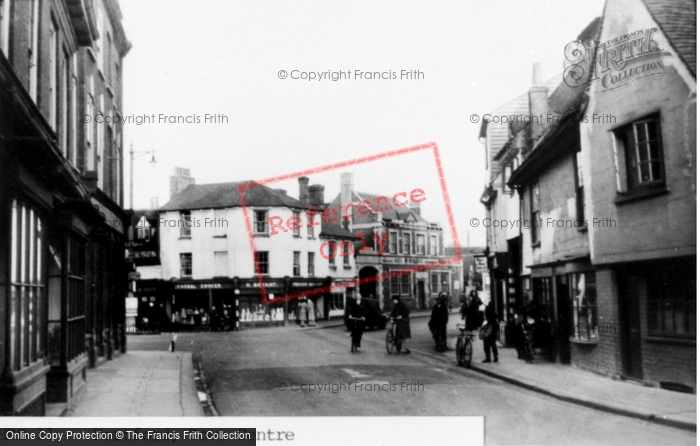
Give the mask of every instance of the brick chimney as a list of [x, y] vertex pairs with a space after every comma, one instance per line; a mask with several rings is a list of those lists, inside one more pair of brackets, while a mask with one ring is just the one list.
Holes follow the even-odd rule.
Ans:
[[341, 204], [344, 205], [352, 202], [352, 194], [354, 190], [354, 181], [352, 172], [347, 172], [345, 173], [341, 173]]
[[325, 186], [323, 185], [313, 185], [309, 187], [310, 202], [309, 204], [318, 206], [322, 206], [325, 202], [324, 196]]
[[304, 176], [303, 176], [298, 179], [299, 185], [299, 200], [305, 204], [309, 204], [309, 178]]
[[190, 185], [195, 184], [195, 179], [190, 176], [190, 169], [177, 167], [175, 169], [175, 174], [170, 177], [170, 197], [171, 199], [182, 191]]
[[532, 121], [529, 127], [529, 143], [526, 149], [527, 151], [531, 150], [534, 145], [543, 134], [546, 129], [546, 124], [547, 114], [549, 110], [548, 103], [548, 88], [543, 84], [541, 67], [539, 63], [535, 63], [533, 67], [533, 84], [529, 92], [529, 112], [532, 117]]

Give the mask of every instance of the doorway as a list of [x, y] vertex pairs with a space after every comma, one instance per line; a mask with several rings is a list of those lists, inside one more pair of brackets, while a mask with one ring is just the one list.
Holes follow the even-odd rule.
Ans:
[[570, 310], [569, 306], [570, 298], [569, 275], [559, 275], [556, 279], [557, 286], [556, 289], [556, 305], [557, 303], [556, 314], [555, 342], [559, 355], [560, 364], [568, 364], [571, 362], [571, 353], [569, 337], [571, 331], [570, 322]]
[[639, 381], [643, 380], [642, 351], [640, 321], [639, 292], [645, 285], [645, 281], [643, 277], [626, 274], [623, 272], [618, 273], [618, 282], [620, 285], [620, 302], [621, 352], [623, 371], [623, 376]]

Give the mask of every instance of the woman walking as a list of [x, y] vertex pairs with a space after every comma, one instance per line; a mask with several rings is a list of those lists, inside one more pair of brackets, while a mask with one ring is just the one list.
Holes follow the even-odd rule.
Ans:
[[361, 296], [356, 293], [356, 300], [351, 302], [349, 317], [351, 321], [351, 352], [354, 353], [361, 347], [361, 341], [365, 325], [365, 310], [361, 303]]

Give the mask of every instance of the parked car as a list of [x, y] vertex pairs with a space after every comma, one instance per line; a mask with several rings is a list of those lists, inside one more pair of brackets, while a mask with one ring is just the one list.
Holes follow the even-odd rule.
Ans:
[[[361, 304], [365, 311], [366, 315], [365, 317], [366, 329], [377, 329], [382, 330], [386, 328], [387, 318], [385, 314], [380, 310], [379, 303], [376, 299], [365, 298], [361, 298]], [[352, 304], [349, 300], [345, 310], [344, 320], [346, 326], [350, 331], [349, 309]]]

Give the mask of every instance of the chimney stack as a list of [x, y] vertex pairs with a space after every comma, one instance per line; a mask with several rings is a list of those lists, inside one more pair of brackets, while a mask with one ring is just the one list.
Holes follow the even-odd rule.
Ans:
[[171, 199], [182, 191], [190, 185], [195, 184], [195, 179], [190, 176], [190, 169], [177, 167], [176, 166], [174, 175], [170, 177], [170, 197]]
[[353, 172], [346, 172], [341, 174], [341, 205], [345, 205], [352, 202], [352, 195], [354, 188]]
[[324, 196], [325, 186], [323, 185], [313, 185], [309, 187], [310, 202], [309, 204], [318, 206], [322, 206], [325, 202]]
[[410, 202], [408, 206], [410, 210], [414, 212], [418, 215], [419, 215], [420, 217], [421, 213], [420, 203], [416, 203]]
[[283, 195], [287, 195], [287, 191], [286, 189], [278, 188], [274, 190], [276, 190], [277, 191], [283, 194]]
[[532, 120], [529, 126], [529, 143], [526, 149], [527, 151], [531, 150], [536, 142], [543, 134], [546, 129], [546, 116], [549, 111], [548, 102], [548, 88], [543, 84], [541, 67], [539, 63], [535, 63], [533, 67], [533, 84], [529, 92], [529, 109]]
[[305, 204], [309, 204], [309, 178], [304, 176], [303, 176], [298, 179], [299, 185], [299, 200]]

